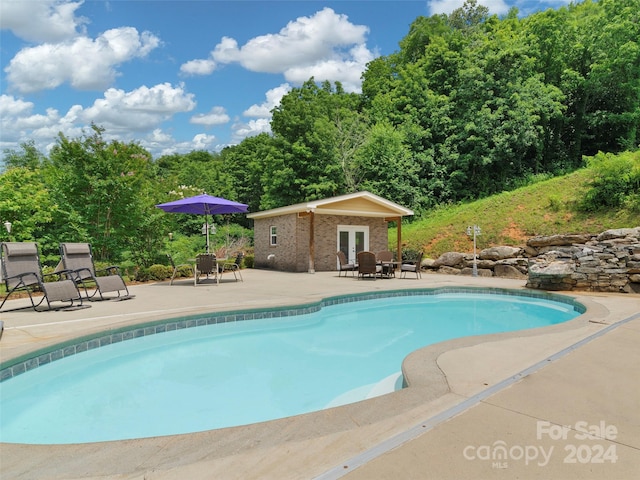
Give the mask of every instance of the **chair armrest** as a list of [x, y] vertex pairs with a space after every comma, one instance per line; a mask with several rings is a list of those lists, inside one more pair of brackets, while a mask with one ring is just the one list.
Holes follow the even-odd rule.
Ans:
[[[70, 272], [70, 277], [76, 281], [85, 280], [83, 279], [91, 278], [92, 274], [90, 269], [88, 268], [83, 268], [85, 267], [73, 270], [61, 270], [65, 272]], [[85, 272], [88, 274], [86, 275], [82, 275], [81, 272]]]
[[61, 279], [73, 279], [75, 271], [69, 270], [63, 269], [65, 270], [60, 270], [49, 273], [42, 273], [43, 281], [45, 281], [45, 278], [57, 276]]
[[103, 272], [109, 275], [120, 275], [119, 267], [114, 265], [110, 266], [109, 266], [102, 269], [96, 269], [96, 275], [98, 276], [102, 276], [98, 274]]
[[[26, 273], [22, 273], [11, 276], [5, 277], [3, 277], [3, 281], [7, 283], [11, 280], [17, 279], [25, 285], [32, 285], [35, 283], [39, 283], [39, 277], [37, 273], [38, 272], [24, 272]], [[25, 282], [24, 278], [29, 276], [33, 276], [35, 280], [35, 282], [29, 283]]]

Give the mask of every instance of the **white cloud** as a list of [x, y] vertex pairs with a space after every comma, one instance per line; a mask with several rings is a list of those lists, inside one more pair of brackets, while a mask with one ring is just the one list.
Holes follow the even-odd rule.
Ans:
[[[361, 83], [361, 74], [365, 69], [367, 63], [377, 56], [366, 47], [366, 36], [369, 31], [368, 27], [350, 23], [346, 15], [337, 14], [330, 8], [325, 8], [309, 17], [300, 17], [289, 23], [276, 34], [268, 34], [255, 37], [241, 47], [234, 38], [223, 37], [211, 53], [210, 58], [191, 60], [181, 66], [181, 73], [192, 75], [203, 75], [212, 73], [219, 64], [238, 63], [247, 70], [266, 73], [283, 74], [286, 80], [299, 85], [313, 76], [317, 81], [338, 81], [342, 83], [346, 91], [359, 91]], [[253, 111], [259, 107], [253, 106], [248, 110], [253, 117], [258, 115]]]
[[229, 122], [230, 118], [226, 111], [223, 107], [217, 106], [219, 107], [213, 107], [209, 113], [205, 114], [199, 114], [195, 115], [190, 119], [190, 123], [194, 124], [203, 125], [208, 127], [225, 124]]
[[115, 67], [129, 60], [145, 56], [160, 44], [159, 38], [147, 32], [140, 34], [134, 27], [122, 27], [106, 31], [94, 40], [87, 37], [79, 37], [56, 44], [47, 43], [34, 47], [26, 48], [17, 53], [5, 69], [8, 81], [13, 89], [26, 93], [55, 88], [67, 81], [74, 87], [80, 89], [100, 89], [105, 88], [114, 81], [118, 73]]
[[253, 105], [243, 112], [243, 115], [248, 117], [269, 118], [272, 116], [271, 111], [280, 104], [282, 97], [291, 91], [291, 87], [287, 82], [277, 87], [269, 90], [265, 93], [266, 101], [259, 105]]
[[234, 39], [225, 37], [212, 53], [213, 58], [222, 63], [237, 62], [250, 71], [273, 73], [281, 73], [293, 67], [312, 64], [331, 58], [335, 59], [349, 57], [342, 49], [365, 43], [368, 27], [355, 25], [349, 22], [347, 15], [339, 15], [329, 8], [325, 8], [311, 17], [301, 17], [289, 23], [278, 34], [269, 34], [253, 38], [240, 48]]
[[191, 149], [198, 150], [205, 150], [209, 149], [213, 146], [215, 146], [216, 138], [214, 135], [200, 134], [196, 134], [193, 138], [192, 142], [193, 148]]
[[36, 132], [44, 128], [47, 128], [58, 123], [60, 119], [59, 113], [54, 109], [47, 109], [46, 114], [33, 114], [34, 103], [21, 100], [9, 95], [0, 95], [0, 124], [3, 134], [3, 142], [7, 143], [12, 141], [15, 142], [21, 141], [27, 133]]
[[209, 59], [195, 59], [197, 60], [192, 60], [185, 63], [180, 67], [180, 73], [187, 75], [208, 75], [212, 73], [216, 68], [216, 61]]
[[82, 17], [75, 17], [75, 11], [82, 5], [83, 1], [71, 2], [60, 0], [40, 0], [36, 1], [16, 0], [5, 0], [0, 3], [0, 25], [2, 29], [10, 30], [19, 38], [33, 42], [58, 42], [76, 36], [88, 20]]
[[[427, 2], [429, 9], [431, 15], [440, 14], [450, 14], [454, 10], [463, 7], [465, 0], [431, 0]], [[503, 0], [479, 0], [478, 4], [488, 8], [490, 14], [503, 15], [508, 13], [510, 6]]]
[[158, 128], [152, 132], [140, 141], [140, 145], [150, 151], [154, 156], [169, 155], [179, 153], [187, 153], [196, 150], [219, 150], [223, 147], [217, 144], [217, 138], [212, 135], [202, 134], [197, 134], [189, 141], [178, 142], [169, 134]]
[[82, 111], [81, 116], [86, 123], [94, 122], [109, 129], [143, 131], [155, 127], [175, 114], [181, 112], [187, 112], [193, 110], [197, 104], [193, 98], [193, 94], [187, 93], [182, 85], [173, 88], [168, 82], [150, 87], [143, 86], [129, 92], [118, 89], [111, 88], [106, 91], [103, 98], [96, 100], [92, 106]]
[[352, 49], [352, 56], [353, 60], [342, 60], [330, 59], [318, 62], [311, 65], [303, 65], [288, 69], [285, 73], [286, 80], [296, 84], [300, 84], [312, 77], [318, 80], [328, 79], [341, 82], [346, 92], [360, 92], [361, 88], [361, 74], [369, 61], [373, 60], [374, 56], [365, 48], [359, 46]]
[[74, 106], [62, 117], [56, 109], [50, 108], [46, 109], [45, 114], [33, 113], [34, 104], [8, 95], [0, 95], [0, 128], [2, 132], [2, 148], [16, 149], [26, 139], [34, 140], [38, 149], [44, 152], [48, 152], [55, 142], [59, 132], [71, 137], [79, 136], [82, 132], [82, 125], [77, 124], [78, 112], [82, 110], [80, 106]]
[[232, 139], [231, 144], [239, 144], [243, 139], [251, 136], [255, 136], [261, 133], [271, 133], [270, 122], [268, 118], [259, 118], [261, 119], [252, 120], [246, 123], [237, 123], [232, 126]]

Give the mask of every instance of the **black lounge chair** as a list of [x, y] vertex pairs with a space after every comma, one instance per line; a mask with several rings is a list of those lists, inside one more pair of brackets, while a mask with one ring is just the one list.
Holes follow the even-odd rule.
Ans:
[[[72, 277], [77, 284], [81, 286], [84, 290], [86, 298], [92, 300], [98, 294], [101, 300], [125, 300], [133, 298], [135, 296], [130, 294], [117, 266], [110, 266], [97, 271], [94, 264], [91, 245], [87, 243], [60, 243], [60, 252], [63, 266], [65, 270], [72, 272]], [[116, 292], [118, 297], [105, 297], [104, 293]], [[88, 289], [95, 285], [95, 290], [90, 293]]]
[[345, 277], [347, 276], [347, 272], [351, 271], [353, 277], [354, 276], [354, 272], [358, 269], [358, 265], [355, 263], [350, 263], [347, 259], [345, 253], [342, 251], [338, 251], [336, 254], [338, 258], [339, 262], [339, 277], [341, 276], [341, 272], [345, 271]]
[[[7, 295], [0, 305], [0, 311], [5, 303], [13, 293], [22, 291], [27, 292], [31, 305], [10, 310], [18, 310], [32, 307], [35, 311], [42, 311], [37, 308], [46, 301], [48, 310], [87, 308], [89, 305], [83, 305], [82, 298], [76, 284], [71, 278], [71, 272], [61, 271], [48, 274], [43, 274], [38, 251], [37, 244], [33, 242], [5, 242], [0, 245], [1, 252], [2, 276], [6, 287]], [[37, 303], [33, 296], [33, 291], [40, 290], [44, 295]], [[66, 302], [61, 306], [52, 306], [52, 302]], [[44, 281], [49, 278], [57, 278], [53, 281]]]

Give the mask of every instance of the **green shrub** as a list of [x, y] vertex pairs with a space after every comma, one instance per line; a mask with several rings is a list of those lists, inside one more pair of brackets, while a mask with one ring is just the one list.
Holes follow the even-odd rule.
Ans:
[[164, 280], [171, 277], [173, 270], [172, 268], [165, 265], [157, 264], [153, 264], [155, 265], [150, 266], [148, 270], [149, 280]]
[[600, 153], [586, 161], [593, 170], [594, 176], [579, 206], [580, 210], [587, 212], [593, 212], [606, 209], [620, 208], [624, 205], [629, 206], [629, 202], [633, 203], [630, 207], [637, 208], [638, 194], [640, 190], [640, 151], [622, 153], [617, 155]]
[[244, 267], [249, 268], [253, 268], [254, 266], [255, 258], [253, 254], [248, 254], [243, 257], [243, 262]]
[[141, 282], [145, 282], [150, 280], [150, 275], [149, 268], [144, 267], [140, 267], [136, 272], [134, 277], [136, 281]]

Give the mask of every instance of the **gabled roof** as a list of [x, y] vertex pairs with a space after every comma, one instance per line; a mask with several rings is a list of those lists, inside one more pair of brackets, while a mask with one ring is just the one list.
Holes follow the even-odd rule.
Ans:
[[372, 217], [393, 217], [413, 215], [413, 211], [381, 197], [366, 191], [362, 191], [350, 194], [318, 200], [314, 200], [306, 202], [259, 212], [252, 213], [247, 215], [248, 218], [256, 219], [265, 218], [296, 213], [308, 213], [312, 212], [316, 214], [327, 215], [338, 215]]

